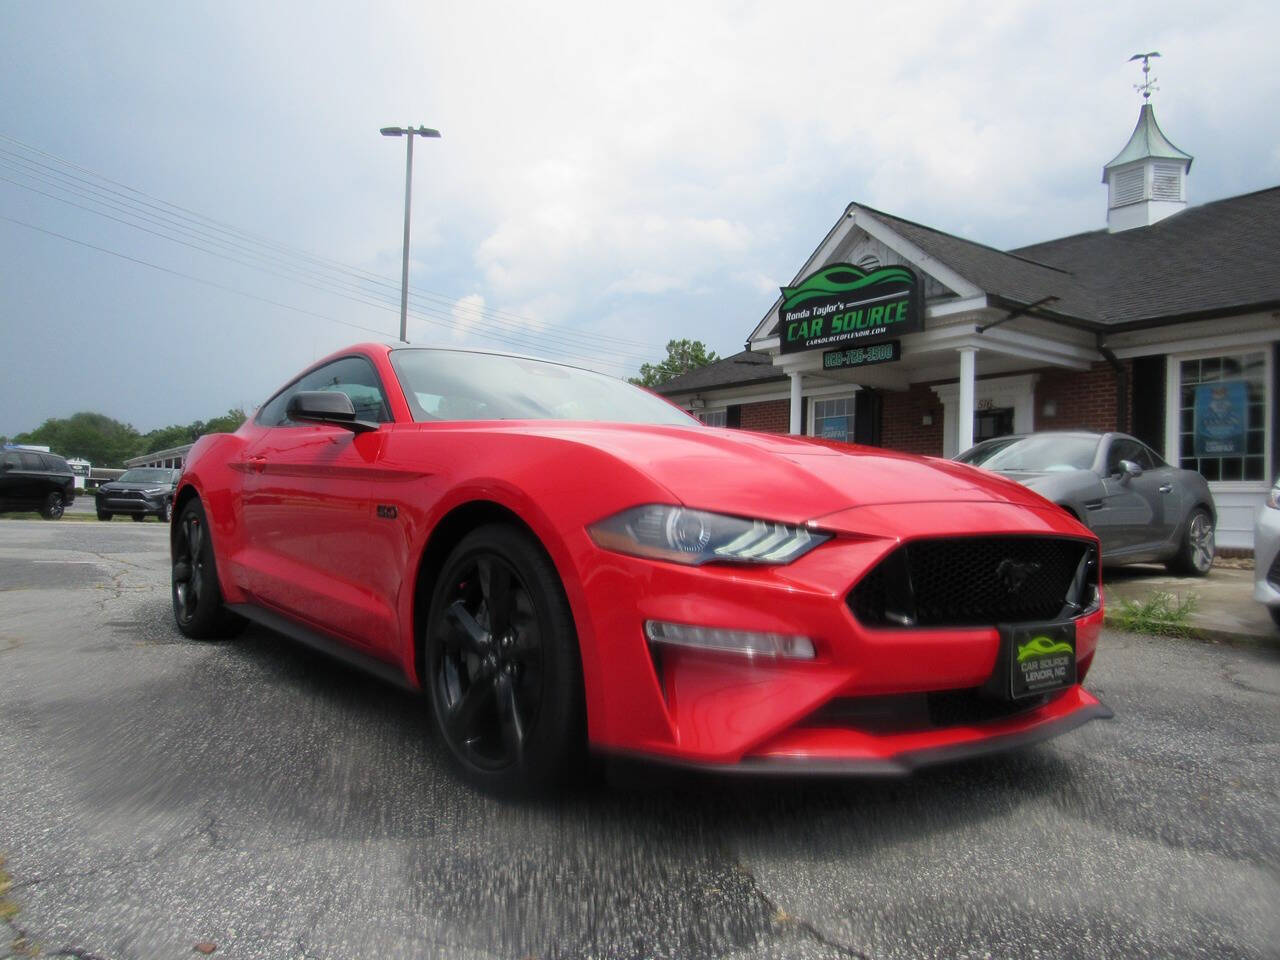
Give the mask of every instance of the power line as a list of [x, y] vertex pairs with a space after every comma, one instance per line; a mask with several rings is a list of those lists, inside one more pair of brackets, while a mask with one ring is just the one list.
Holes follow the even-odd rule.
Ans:
[[[398, 295], [399, 285], [390, 279], [331, 259], [319, 257], [262, 236], [253, 234], [185, 207], [158, 198], [5, 134], [0, 134], [0, 138], [25, 150], [128, 192], [132, 197], [80, 177], [76, 177], [36, 160], [8, 151], [2, 151], [29, 164], [45, 168], [58, 176], [73, 179], [99, 192], [112, 194], [129, 203], [149, 207], [165, 216], [186, 220], [196, 226], [230, 235], [237, 240], [276, 251], [290, 257], [307, 261], [326, 270], [341, 272], [362, 281], [387, 287]], [[539, 323], [530, 318], [491, 307], [478, 308], [438, 293], [423, 291], [414, 296], [457, 310], [472, 312], [491, 320], [517, 321], [521, 326]], [[589, 338], [601, 343], [613, 343], [652, 351], [661, 349], [652, 343], [596, 333]], [[624, 351], [613, 351], [621, 355]]]
[[[195, 239], [198, 243], [144, 226], [6, 177], [0, 179], [24, 189], [176, 243], [324, 292], [367, 304], [370, 295], [384, 302], [398, 302], [398, 297], [379, 290], [372, 290], [274, 256], [265, 260], [272, 265], [268, 268], [244, 256], [240, 247], [218, 238], [174, 224], [164, 217], [156, 217], [110, 199], [105, 199], [41, 174], [16, 168], [5, 156], [0, 156], [0, 166], [90, 202]], [[503, 343], [512, 340], [533, 344], [539, 349], [556, 352], [584, 360], [597, 360], [597, 355], [578, 352], [584, 340], [556, 331], [530, 331], [471, 312], [470, 316], [483, 320], [497, 329], [493, 334], [477, 330], [477, 335]], [[614, 357], [617, 363], [638, 363], [648, 361], [648, 357], [596, 343], [597, 352]], [[456, 322], [452, 313], [446, 314], [436, 304], [418, 304], [415, 314], [428, 322], [430, 316]], [[210, 249], [202, 243], [230, 249]], [[308, 279], [313, 279], [328, 286], [317, 286]]]

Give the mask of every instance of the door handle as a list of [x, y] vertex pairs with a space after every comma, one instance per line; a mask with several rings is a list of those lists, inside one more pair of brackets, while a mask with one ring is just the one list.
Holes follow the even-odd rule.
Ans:
[[1173, 483], [1168, 483], [1159, 487], [1159, 492], [1167, 494], [1173, 491]]
[[264, 471], [266, 463], [266, 458], [263, 456], [250, 456], [247, 459], [252, 470], [257, 473], [261, 473]]

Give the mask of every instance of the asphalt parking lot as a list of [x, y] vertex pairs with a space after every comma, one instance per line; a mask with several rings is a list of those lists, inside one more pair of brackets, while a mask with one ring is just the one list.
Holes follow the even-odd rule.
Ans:
[[197, 947], [224, 958], [368, 957], [519, 958], [1280, 957], [1280, 658], [1273, 648], [1226, 646], [1107, 633], [1088, 684], [1117, 711], [1045, 746], [893, 780], [746, 783], [614, 769], [607, 783], [536, 803], [500, 803], [458, 784], [426, 729], [421, 701], [256, 628], [232, 643], [192, 643], [175, 632], [168, 607], [166, 529], [158, 524], [0, 520], [0, 953], [108, 960], [192, 956]]

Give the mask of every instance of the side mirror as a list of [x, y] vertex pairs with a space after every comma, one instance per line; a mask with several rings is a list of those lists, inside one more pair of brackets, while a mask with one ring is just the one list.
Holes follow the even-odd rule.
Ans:
[[294, 421], [320, 423], [338, 426], [356, 433], [377, 430], [378, 424], [357, 419], [351, 400], [347, 394], [337, 391], [300, 391], [291, 397], [287, 406], [287, 417]]
[[1143, 469], [1140, 465], [1133, 461], [1129, 460], [1121, 460], [1119, 463], [1119, 476], [1122, 483], [1128, 482], [1132, 478], [1142, 475]]

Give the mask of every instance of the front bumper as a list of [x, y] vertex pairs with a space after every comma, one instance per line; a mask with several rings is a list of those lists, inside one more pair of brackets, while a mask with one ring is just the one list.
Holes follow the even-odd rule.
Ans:
[[1254, 599], [1271, 607], [1280, 607], [1280, 510], [1265, 506], [1259, 507], [1255, 520], [1254, 535], [1255, 567]]
[[171, 495], [164, 494], [138, 497], [125, 495], [101, 494], [96, 497], [96, 509], [101, 512], [105, 512], [125, 514], [142, 514], [146, 515], [162, 513], [165, 504]]
[[[894, 718], [830, 720], [832, 705], [939, 695], [976, 696], [996, 668], [1001, 642], [995, 626], [897, 629], [869, 628], [857, 620], [845, 600], [854, 584], [906, 538], [1022, 534], [1082, 537], [1081, 528], [1059, 509], [1036, 510], [1004, 504], [912, 505], [909, 511], [863, 508], [826, 519], [821, 525], [841, 535], [785, 567], [680, 566], [610, 553], [589, 544], [581, 546], [582, 608], [575, 610], [582, 641], [592, 747], [717, 770], [900, 773], [920, 764], [1003, 749], [1055, 735], [1110, 711], [1077, 683], [1051, 699], [993, 715], [961, 713], [938, 722], [905, 717], [896, 728]], [[646, 619], [810, 637], [818, 651], [815, 660], [750, 659], [734, 654], [649, 646], [642, 631]], [[1101, 608], [1076, 620], [1077, 676], [1082, 681], [1090, 667], [1102, 625]]]

